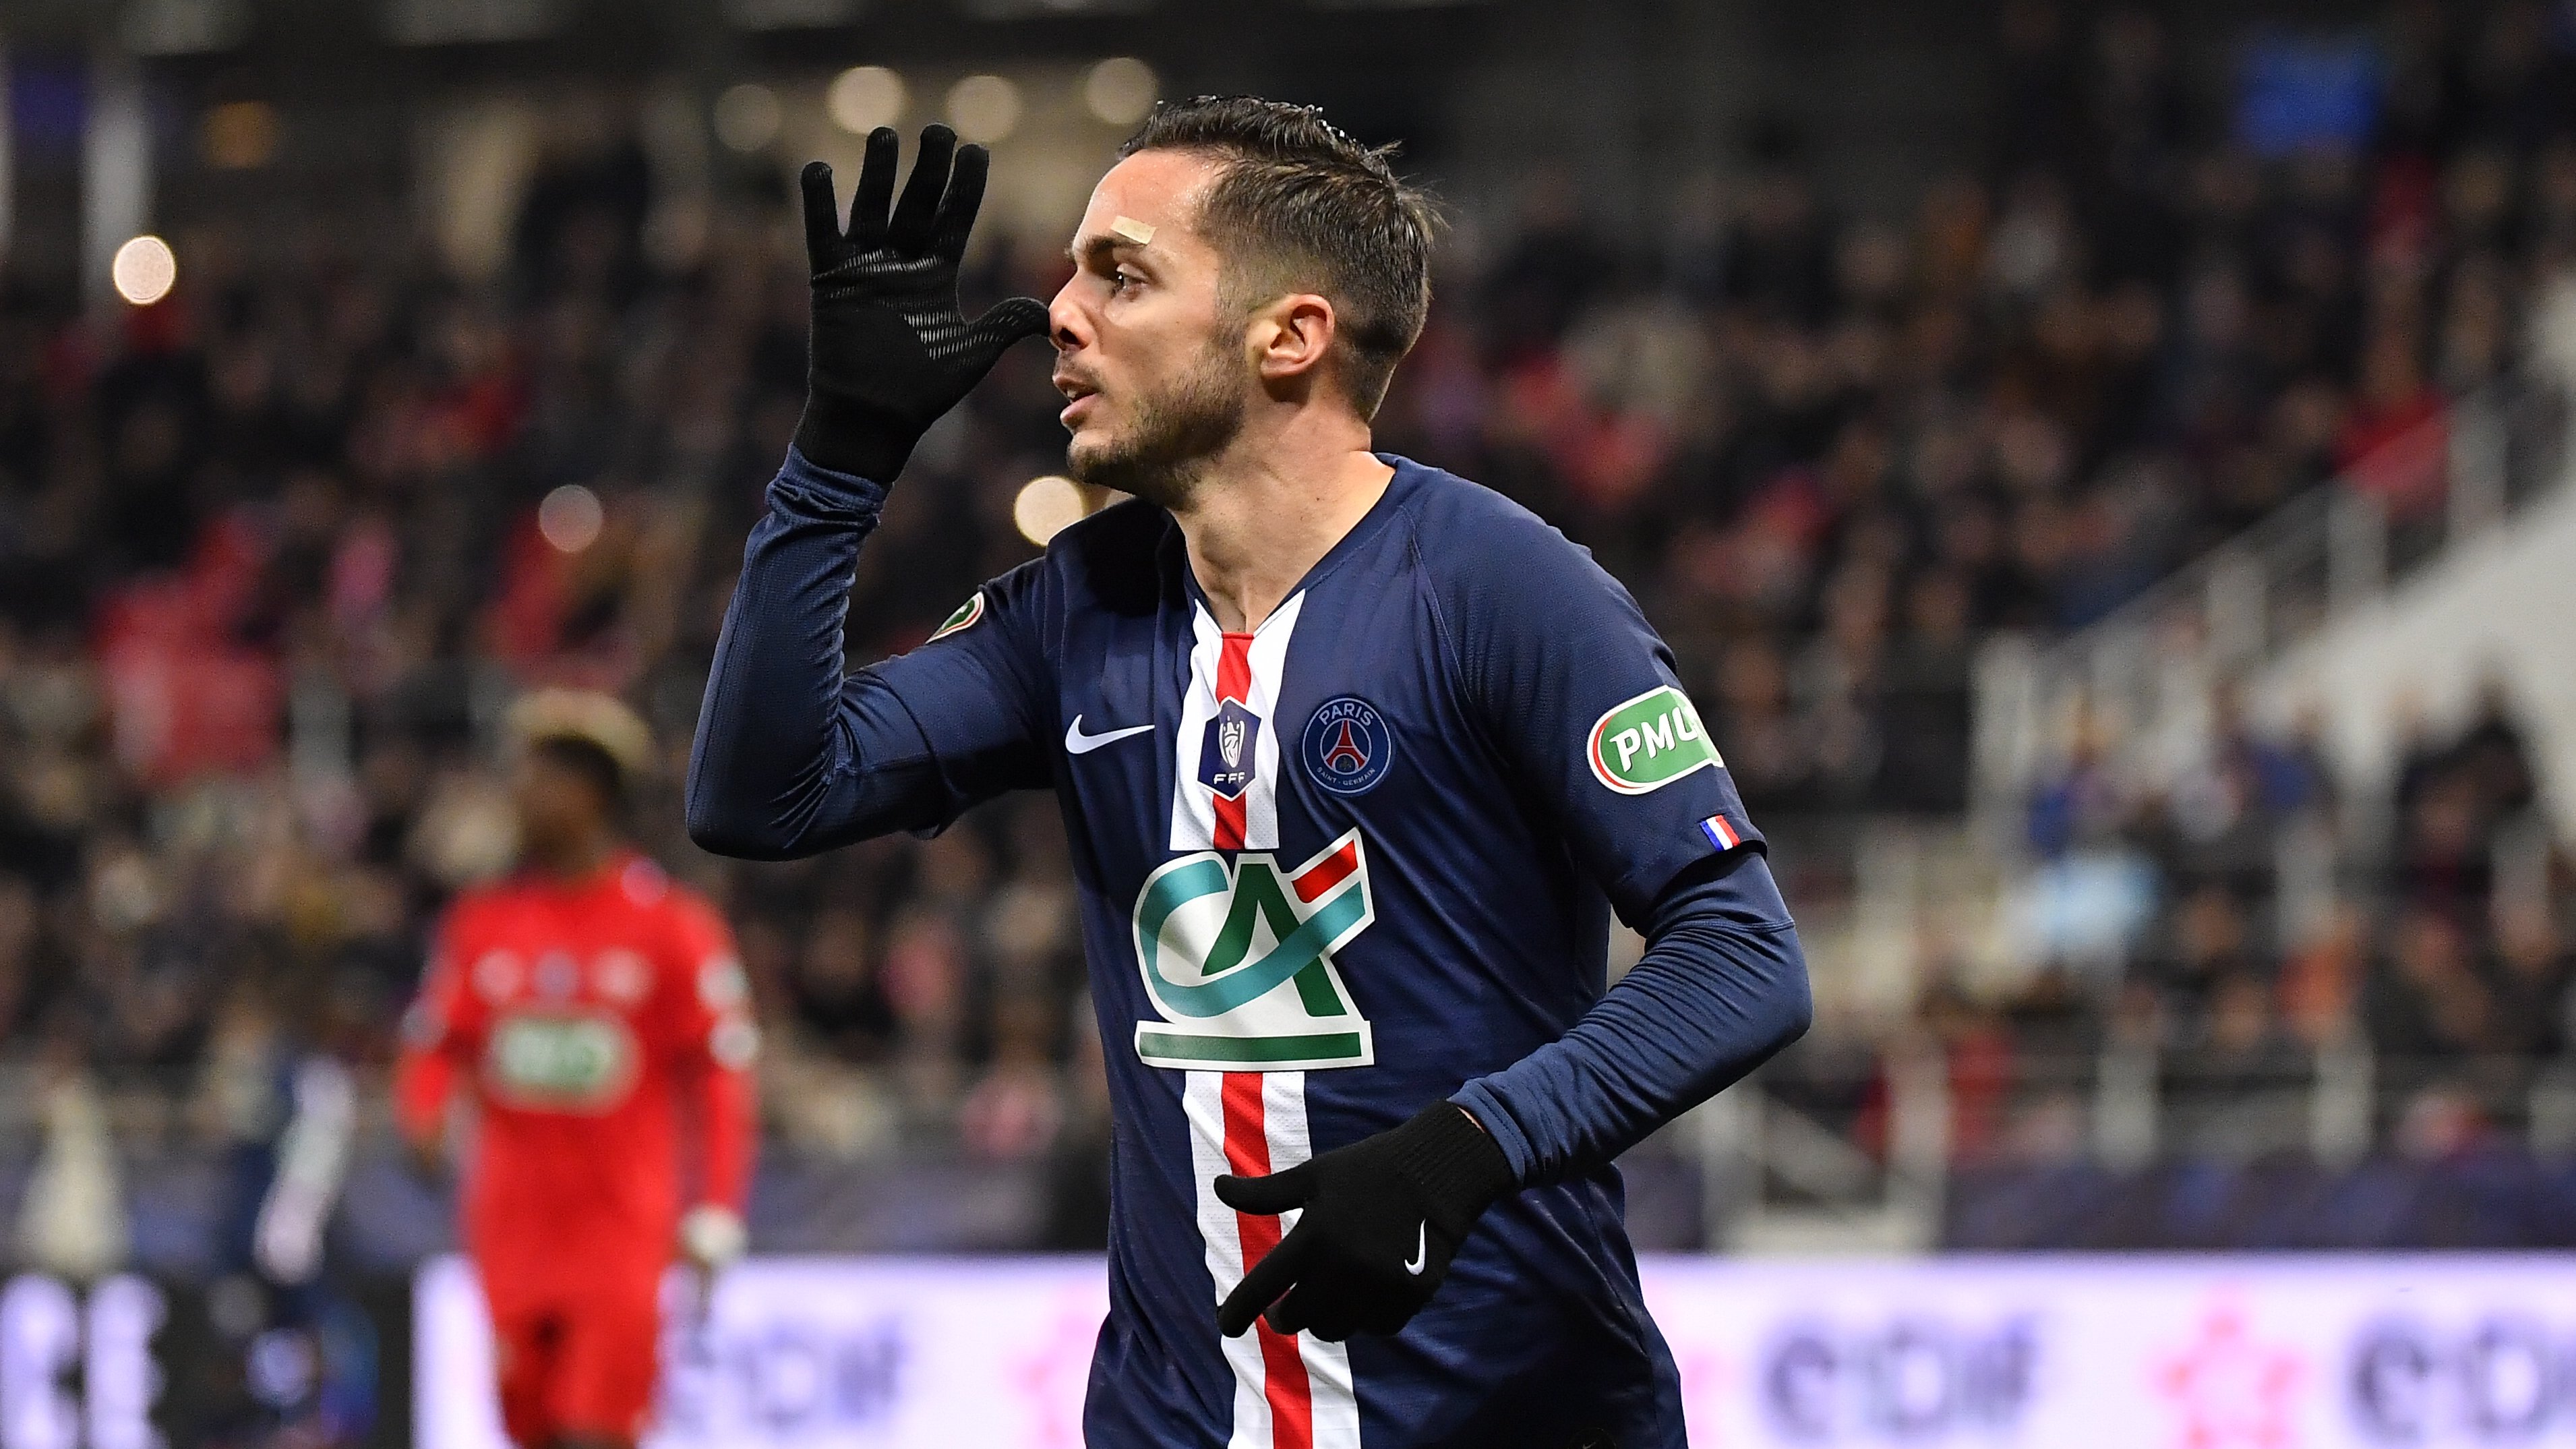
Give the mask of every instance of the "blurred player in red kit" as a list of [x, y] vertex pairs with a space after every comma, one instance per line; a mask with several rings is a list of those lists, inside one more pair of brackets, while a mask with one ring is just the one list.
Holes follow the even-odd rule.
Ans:
[[421, 995], [407, 1020], [396, 1090], [402, 1129], [419, 1157], [435, 1161], [450, 1098], [461, 1083], [477, 1107], [477, 1136], [464, 1192], [464, 1236], [492, 1312], [503, 1421], [521, 1449], [597, 1449], [634, 1444], [644, 1428], [655, 1385], [659, 1283], [676, 1255], [707, 1276], [740, 1254], [754, 1134], [751, 1064], [757, 1042], [742, 972], [726, 927], [711, 906], [630, 847], [620, 826], [628, 784], [651, 759], [648, 732], [631, 710], [603, 695], [546, 690], [525, 698], [512, 717], [521, 862], [512, 876], [459, 895], [441, 924]]

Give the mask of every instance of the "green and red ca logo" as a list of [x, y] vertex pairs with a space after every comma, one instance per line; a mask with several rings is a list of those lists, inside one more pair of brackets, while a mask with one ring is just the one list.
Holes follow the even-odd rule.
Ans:
[[1138, 1022], [1137, 1053], [1147, 1065], [1199, 1070], [1300, 1070], [1365, 1065], [1374, 1061], [1371, 1025], [1357, 1014], [1331, 956], [1375, 921], [1363, 841], [1355, 828], [1295, 869], [1282, 870], [1270, 853], [1202, 851], [1169, 861], [1146, 878], [1133, 911], [1134, 940], [1143, 981], [1163, 1020]]
[[1591, 771], [1601, 784], [1618, 793], [1632, 795], [1650, 793], [1698, 769], [1722, 767], [1722, 758], [1708, 737], [1695, 708], [1678, 687], [1665, 685], [1628, 699], [1603, 714], [1592, 727], [1586, 750]]

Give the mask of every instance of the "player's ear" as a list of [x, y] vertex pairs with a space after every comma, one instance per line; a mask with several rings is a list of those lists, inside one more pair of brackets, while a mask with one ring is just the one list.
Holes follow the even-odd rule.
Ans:
[[1314, 293], [1283, 295], [1254, 314], [1252, 341], [1263, 382], [1271, 386], [1312, 385], [1321, 378], [1338, 323], [1329, 300]]

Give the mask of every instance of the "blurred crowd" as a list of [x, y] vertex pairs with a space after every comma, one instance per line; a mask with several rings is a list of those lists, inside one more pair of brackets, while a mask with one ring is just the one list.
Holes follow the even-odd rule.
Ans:
[[1981, 1066], [1963, 1100], [1964, 1147], [2007, 1155], [2019, 1147], [2011, 1056], [2053, 1057], [2061, 1074], [2123, 1044], [2165, 1050], [2163, 1091], [2180, 1105], [2178, 1147], [2237, 1155], [2310, 1144], [2317, 1129], [2310, 1090], [2338, 1057], [2370, 1061], [2357, 1086], [2370, 1137], [2431, 1158], [2477, 1145], [2497, 1128], [2519, 1137], [2576, 1031], [2576, 957], [2563, 930], [2576, 880], [2539, 806], [2532, 752], [2501, 684], [2491, 684], [2468, 720], [2446, 732], [2415, 723], [2390, 800], [2363, 802], [2339, 793], [2312, 737], [2265, 738], [2222, 696], [2213, 749], [2204, 763], [2157, 789], [2113, 767], [2090, 724], [2066, 768], [2042, 783], [2028, 816], [2029, 843], [2040, 859], [2025, 905], [2046, 965], [2018, 994], [1986, 1011], [1954, 997], [1941, 1001], [1937, 1028]]
[[[790, 1151], [852, 1160], [922, 1139], [1083, 1172], [1105, 1130], [1062, 837], [1046, 798], [1000, 802], [932, 842], [895, 840], [784, 866], [713, 861], [680, 838], [676, 786], [740, 545], [802, 398], [804, 283], [777, 180], [726, 190], [684, 255], [653, 240], [657, 198], [640, 144], [613, 137], [550, 149], [533, 173], [500, 277], [467, 282], [366, 207], [181, 223], [182, 287], [159, 305], [77, 317], [19, 295], [0, 314], [0, 1052], [41, 1072], [258, 1075], [294, 1050], [380, 1063], [441, 902], [509, 857], [490, 751], [498, 711], [530, 683], [612, 687], [653, 719], [669, 766], [636, 809], [639, 838], [727, 906], [767, 1019], [768, 1112]], [[1591, 546], [1667, 633], [1751, 809], [1767, 822], [1884, 812], [1952, 819], [1968, 801], [1970, 662], [1989, 630], [2069, 631], [2304, 489], [2346, 475], [2402, 516], [2438, 501], [2445, 402], [2524, 363], [2557, 367], [2576, 264], [2576, 41], [2543, 5], [2398, 4], [2373, 36], [2369, 118], [2350, 136], [2266, 149], [2148, 13], [2005, 8], [1982, 166], [1929, 181], [1903, 214], [1849, 216], [1823, 200], [1794, 126], [1752, 126], [1731, 172], [1677, 188], [1671, 214], [1642, 232], [1601, 225], [1574, 177], [1536, 173], [1513, 205], [1460, 214], [1430, 326], [1379, 420], [1380, 443], [1502, 488]], [[2317, 821], [2350, 859], [2350, 813], [2308, 745], [2238, 729], [2193, 789], [2142, 800], [2078, 761], [2031, 809], [2042, 858], [2110, 859], [2141, 901], [2107, 985], [2068, 962], [2006, 1011], [1928, 990], [1923, 1019], [1956, 1038], [2090, 1047], [2134, 1017], [2230, 1051], [2357, 1028], [2401, 1055], [2553, 1051], [2563, 1038], [2565, 961], [2547, 907], [2494, 908], [2495, 837], [2529, 815], [2530, 767], [2503, 718], [2420, 759], [2385, 818], [2385, 895], [2343, 891], [2286, 925], [2281, 840]], [[858, 663], [914, 645], [982, 579], [1031, 555], [1011, 516], [1020, 485], [1062, 465], [1044, 352], [1028, 346], [923, 444], [861, 568], [848, 644]], [[1059, 237], [987, 238], [968, 298], [1054, 289]]]
[[2445, 401], [2497, 379], [2528, 349], [2564, 347], [2567, 270], [2576, 263], [2576, 102], [2569, 101], [2570, 38], [2538, 7], [2401, 6], [2388, 18], [2377, 124], [2367, 144], [2306, 143], [2268, 157], [2247, 146], [2233, 117], [2188, 89], [2168, 35], [2144, 12], [2115, 10], [2083, 24], [2042, 4], [2006, 9], [1989, 171], [1932, 180], [1906, 218], [1842, 218], [1815, 197], [1792, 130], [1756, 128], [1743, 174], [1685, 202], [1668, 245], [1644, 255], [1591, 228], [1572, 193], [1540, 186], [1517, 232], [1491, 243], [1401, 377], [1388, 435], [1525, 498], [1593, 547], [1676, 642], [1753, 809], [1956, 810], [1964, 795], [1964, 668], [1983, 630], [2079, 628], [2301, 491], [2338, 474], [2379, 493], [2401, 519], [2439, 502]]
[[[2383, 799], [2337, 790], [2312, 733], [2255, 731], [2223, 693], [2207, 758], [2163, 784], [2118, 764], [2099, 720], [2081, 722], [2071, 760], [2041, 783], [2022, 822], [2036, 866], [2012, 915], [2040, 963], [2035, 974], [1984, 994], [1936, 977], [1905, 1039], [1937, 1063], [1954, 1178], [1943, 1241], [1959, 1249], [2564, 1247], [2576, 1180], [2565, 1160], [2576, 1135], [2576, 945], [2569, 936], [2576, 872], [2539, 800], [2532, 747], [2499, 680], [2447, 729], [2412, 720], [2393, 787]], [[1886, 1070], [1828, 1047], [1782, 1073], [1789, 1097], [1874, 1150], [1889, 1152], [1891, 1101]]]

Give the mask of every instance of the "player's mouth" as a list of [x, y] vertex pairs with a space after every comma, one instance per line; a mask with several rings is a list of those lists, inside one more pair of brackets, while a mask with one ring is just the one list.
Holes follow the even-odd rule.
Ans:
[[1070, 400], [1060, 413], [1060, 422], [1069, 429], [1077, 427], [1081, 417], [1099, 390], [1089, 384], [1060, 374], [1055, 380], [1055, 386]]

